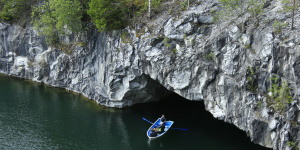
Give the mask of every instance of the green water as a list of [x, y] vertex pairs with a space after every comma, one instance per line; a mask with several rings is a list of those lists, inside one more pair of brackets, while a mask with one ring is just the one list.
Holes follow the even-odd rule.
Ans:
[[[22, 149], [80, 149], [120, 150], [133, 149], [133, 150], [152, 149], [170, 149], [175, 150], [179, 149], [226, 150], [236, 150], [247, 149], [252, 150], [265, 149], [262, 147], [251, 143], [245, 132], [239, 130], [233, 126], [214, 119], [211, 114], [205, 111], [202, 102], [192, 102], [173, 95], [161, 101], [147, 104], [141, 104], [133, 107], [122, 109], [106, 109], [97, 105], [93, 102], [85, 99], [77, 94], [71, 93], [61, 89], [47, 87], [42, 85], [23, 80], [0, 76], [0, 149], [11, 149], [15, 150]], [[189, 131], [175, 130], [170, 130], [160, 139], [149, 141], [146, 135], [146, 130], [152, 125], [142, 119], [144, 117], [151, 121], [155, 121], [163, 112], [166, 116], [166, 118], [175, 121], [173, 128], [185, 128]]]

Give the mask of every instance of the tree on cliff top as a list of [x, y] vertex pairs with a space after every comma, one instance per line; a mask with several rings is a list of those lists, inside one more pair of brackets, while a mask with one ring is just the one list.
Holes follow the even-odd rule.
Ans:
[[148, 0], [91, 0], [89, 3], [89, 8], [87, 11], [88, 14], [92, 20], [93, 23], [95, 24], [99, 31], [121, 29], [129, 25], [134, 25], [137, 17], [141, 16], [141, 15], [146, 13], [146, 11], [150, 9], [148, 6], [151, 6], [151, 9], [157, 8], [160, 4], [162, 0], [151, 0], [150, 4]]
[[214, 19], [216, 21], [221, 21], [229, 18], [230, 17], [241, 17], [242, 19], [242, 32], [244, 29], [244, 19], [243, 21], [244, 14], [246, 14], [248, 12], [254, 17], [258, 15], [262, 12], [263, 8], [263, 6], [266, 0], [219, 0], [220, 4], [220, 10], [217, 12], [216, 13]]
[[76, 34], [81, 31], [82, 31], [82, 24], [83, 22], [81, 20], [83, 16], [83, 12], [81, 3], [77, 0], [51, 0], [48, 2], [44, 2], [44, 4], [39, 7], [33, 7], [32, 16], [32, 23], [37, 30], [46, 37], [46, 40], [48, 44], [55, 43], [58, 39], [58, 35], [63, 35], [70, 31], [74, 32]]
[[91, 18], [93, 22], [99, 30], [100, 31], [111, 30], [123, 28], [127, 23], [124, 16], [125, 15], [124, 10], [123, 4], [117, 0], [91, 0], [89, 4], [89, 8], [87, 12], [88, 14]]
[[13, 19], [17, 20], [21, 18], [22, 17], [26, 16], [28, 12], [28, 10], [30, 10], [32, 4], [36, 2], [33, 0], [0, 0], [0, 15], [1, 19], [6, 21], [15, 20]]
[[293, 13], [292, 14], [291, 18], [292, 18], [291, 28], [293, 31], [294, 25], [294, 20], [295, 10], [297, 10], [298, 6], [299, 8], [300, 2], [299, 0], [282, 0], [283, 7], [284, 11], [289, 12]]

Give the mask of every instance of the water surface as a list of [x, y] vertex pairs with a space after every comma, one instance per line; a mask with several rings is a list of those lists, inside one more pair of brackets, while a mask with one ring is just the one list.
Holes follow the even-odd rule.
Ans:
[[[250, 142], [250, 138], [247, 137], [245, 132], [239, 130], [232, 125], [223, 122], [213, 118], [212, 115], [204, 110], [203, 102], [196, 102], [188, 101], [174, 94], [162, 101], [145, 104], [140, 104], [129, 108], [121, 109], [109, 109], [101, 107], [79, 95], [65, 90], [50, 87], [24, 80], [12, 78], [4, 76], [0, 76], [0, 149], [12, 149], [16, 150], [21, 149], [80, 149], [123, 150], [130, 149], [134, 150], [151, 149], [191, 149], [214, 150], [257, 150], [265, 148]], [[185, 128], [189, 131], [175, 130], [170, 130], [160, 139], [149, 142], [146, 133], [151, 124], [141, 119], [144, 117], [149, 120], [154, 122], [163, 112], [166, 116], [167, 120], [174, 120], [174, 128]]]

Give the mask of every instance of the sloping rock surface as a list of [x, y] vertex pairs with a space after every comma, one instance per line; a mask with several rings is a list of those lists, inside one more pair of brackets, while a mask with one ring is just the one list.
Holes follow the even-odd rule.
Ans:
[[[79, 37], [71, 36], [61, 36], [60, 41], [69, 46], [70, 54], [65, 54], [60, 49], [48, 47], [43, 37], [38, 35], [32, 27], [22, 28], [16, 25], [0, 23], [0, 73], [30, 79], [57, 87], [61, 87], [80, 93], [102, 105], [110, 107], [123, 107], [135, 104], [158, 100], [172, 91], [189, 100], [204, 101], [207, 110], [217, 118], [233, 124], [242, 130], [246, 131], [251, 140], [258, 144], [275, 149], [290, 149], [287, 142], [295, 142], [299, 147], [299, 128], [300, 118], [299, 114], [300, 74], [300, 15], [298, 11], [295, 16], [295, 29], [291, 31], [289, 26], [282, 29], [280, 33], [275, 33], [272, 25], [276, 20], [291, 23], [290, 13], [278, 13], [282, 6], [274, 1], [270, 1], [263, 13], [256, 22], [246, 14], [243, 20], [234, 18], [217, 25], [212, 22], [211, 10], [216, 10], [217, 4], [210, 2], [202, 2], [200, 6], [195, 6], [177, 16], [165, 14], [140, 29], [133, 30], [128, 28], [121, 31], [105, 32], [89, 31], [82, 33]], [[268, 106], [268, 93], [271, 86], [270, 80], [274, 75], [287, 82], [291, 90], [294, 101], [286, 107], [284, 114], [276, 112]], [[251, 90], [249, 79], [251, 77], [257, 90]], [[247, 20], [244, 33], [240, 27], [243, 21]], [[233, 19], [237, 20], [232, 23]]]

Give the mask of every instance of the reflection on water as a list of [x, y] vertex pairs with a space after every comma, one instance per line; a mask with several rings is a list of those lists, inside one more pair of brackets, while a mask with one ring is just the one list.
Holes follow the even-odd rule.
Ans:
[[[16, 150], [21, 149], [87, 149], [120, 149], [124, 150], [131, 149], [208, 149], [212, 150], [227, 149], [233, 150], [246, 149], [265, 149], [250, 142], [245, 133], [228, 124], [224, 123], [213, 118], [209, 113], [205, 111], [202, 102], [191, 102], [175, 96], [170, 97], [163, 101], [147, 104], [143, 104], [128, 108], [122, 109], [106, 109], [95, 104], [95, 102], [87, 100], [79, 95], [60, 89], [45, 87], [41, 85], [26, 81], [0, 76], [0, 149], [12, 149]], [[185, 128], [189, 129], [188, 131], [176, 130], [170, 130], [164, 136], [154, 140], [149, 141], [146, 135], [147, 130], [152, 125], [142, 119], [144, 117], [148, 120], [153, 122], [164, 113], [167, 119], [175, 122], [173, 128]]]

